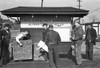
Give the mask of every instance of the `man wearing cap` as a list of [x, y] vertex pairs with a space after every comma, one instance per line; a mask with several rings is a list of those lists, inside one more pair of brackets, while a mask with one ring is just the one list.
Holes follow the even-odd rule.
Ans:
[[45, 23], [41, 26], [43, 26], [44, 30], [42, 34], [42, 38], [44, 42], [45, 41], [45, 37], [48, 31], [49, 31], [48, 24]]
[[46, 35], [45, 42], [48, 47], [49, 51], [49, 63], [51, 67], [55, 67], [56, 65], [56, 61], [58, 60], [57, 47], [60, 43], [61, 41], [61, 39], [59, 35], [56, 31], [53, 30], [53, 25], [49, 25], [49, 31]]
[[7, 25], [5, 25], [3, 30], [2, 31], [2, 52], [1, 63], [5, 65], [6, 64], [10, 61], [9, 56], [9, 46], [11, 35], [10, 31], [10, 27]]
[[[42, 41], [45, 42], [45, 38], [48, 31], [49, 31], [48, 25], [49, 24], [45, 23], [41, 26], [43, 26], [44, 30], [42, 33]], [[48, 57], [48, 52], [47, 52], [41, 48], [40, 51], [41, 55], [39, 56], [43, 56], [45, 61], [48, 62], [49, 58]]]
[[82, 63], [81, 48], [82, 44], [83, 32], [83, 30], [81, 26], [80, 25], [79, 20], [77, 20], [74, 22], [75, 26], [72, 39], [74, 42], [75, 46], [75, 50], [76, 62], [77, 65], [81, 65]]
[[87, 28], [85, 40], [86, 40], [86, 53], [88, 60], [91, 60], [92, 62], [93, 58], [93, 45], [97, 44], [95, 43], [97, 36], [96, 30], [92, 27], [92, 24], [88, 24], [88, 28]]

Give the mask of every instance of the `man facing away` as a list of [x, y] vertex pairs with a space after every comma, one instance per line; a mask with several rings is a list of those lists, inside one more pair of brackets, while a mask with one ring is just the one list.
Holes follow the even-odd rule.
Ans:
[[95, 45], [95, 43], [97, 36], [96, 30], [92, 27], [92, 24], [88, 25], [88, 28], [86, 32], [86, 38], [85, 36], [86, 44], [86, 55], [88, 59], [92, 61], [93, 59], [93, 45]]
[[48, 47], [49, 53], [49, 63], [51, 67], [56, 67], [56, 64], [58, 63], [56, 63], [58, 59], [57, 46], [60, 44], [61, 40], [60, 36], [59, 35], [56, 31], [53, 30], [53, 25], [49, 25], [49, 31], [46, 35], [45, 42]]

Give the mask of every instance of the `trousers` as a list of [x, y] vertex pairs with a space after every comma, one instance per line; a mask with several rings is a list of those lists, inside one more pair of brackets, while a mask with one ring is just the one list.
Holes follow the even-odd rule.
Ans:
[[48, 47], [49, 51], [49, 63], [51, 67], [55, 67], [56, 66], [59, 59], [57, 58], [59, 58], [57, 50], [57, 46], [53, 45], [49, 45]]
[[82, 59], [81, 50], [82, 42], [78, 43], [75, 43], [75, 52], [76, 60], [77, 64], [82, 64]]
[[93, 43], [89, 42], [86, 44], [86, 55], [89, 60], [93, 60]]
[[4, 63], [4, 65], [8, 63], [10, 61], [9, 56], [10, 52], [9, 51], [9, 43], [5, 41], [2, 41], [1, 52], [1, 57], [0, 64], [3, 65]]

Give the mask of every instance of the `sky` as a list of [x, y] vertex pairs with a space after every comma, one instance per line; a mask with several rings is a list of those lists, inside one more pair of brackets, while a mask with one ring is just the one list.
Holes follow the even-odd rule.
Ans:
[[[19, 6], [27, 6], [36, 7], [40, 7], [41, 5], [41, 0], [0, 0], [0, 11], [11, 8]], [[88, 15], [84, 17], [84, 22], [86, 22], [90, 21], [90, 16], [94, 16], [92, 15], [96, 16], [96, 17], [99, 22], [100, 12], [100, 0], [81, 0], [81, 9], [84, 9], [89, 10], [89, 14]], [[79, 0], [44, 0], [43, 6], [46, 7], [76, 7], [77, 9], [78, 5], [78, 2], [77, 1]], [[2, 18], [6, 18], [6, 17], [2, 15]]]

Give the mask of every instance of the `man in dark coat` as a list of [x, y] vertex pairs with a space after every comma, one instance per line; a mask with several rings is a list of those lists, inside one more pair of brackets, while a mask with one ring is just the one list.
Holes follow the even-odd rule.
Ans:
[[2, 24], [0, 24], [0, 68], [2, 66], [1, 59], [2, 55], [1, 57], [1, 51], [2, 39]]
[[[49, 25], [45, 23], [41, 26], [43, 26], [44, 30], [42, 33], [42, 38], [43, 42], [45, 42], [45, 38], [48, 31], [49, 31], [48, 26]], [[48, 62], [49, 58], [48, 57], [48, 52], [47, 52], [41, 48], [40, 51], [41, 55], [39, 56], [43, 56], [45, 61]]]
[[56, 63], [58, 59], [58, 56], [57, 47], [60, 43], [61, 42], [61, 38], [60, 37], [58, 32], [57, 34], [57, 32], [53, 30], [53, 25], [49, 25], [49, 31], [46, 35], [45, 42], [48, 47], [49, 51], [49, 63], [51, 67], [55, 67], [57, 63]]
[[5, 65], [6, 64], [8, 63], [10, 59], [9, 56], [9, 46], [11, 35], [10, 30], [8, 25], [5, 25], [3, 30], [2, 31], [2, 47], [1, 45], [2, 50], [2, 54], [1, 57], [2, 55], [1, 59], [1, 63]]
[[86, 32], [86, 38], [85, 36], [86, 44], [86, 53], [87, 57], [89, 60], [93, 60], [93, 45], [97, 44], [95, 43], [97, 36], [96, 30], [92, 27], [92, 24], [89, 24]]
[[43, 26], [44, 30], [42, 34], [42, 40], [45, 41], [45, 38], [48, 31], [49, 31], [48, 24], [45, 23], [41, 26]]

